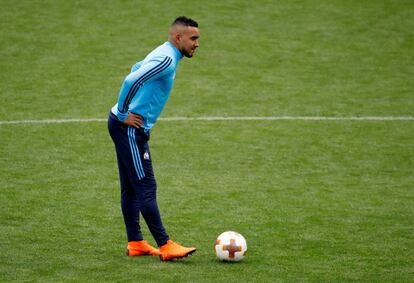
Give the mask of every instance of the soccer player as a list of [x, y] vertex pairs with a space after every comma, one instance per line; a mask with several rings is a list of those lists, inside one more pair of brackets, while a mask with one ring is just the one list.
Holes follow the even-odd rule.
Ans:
[[[199, 44], [199, 31], [197, 22], [187, 17], [177, 17], [170, 27], [168, 41], [154, 49], [144, 59], [133, 66], [130, 73], [125, 79], [120, 90], [117, 103], [111, 110], [108, 120], [108, 129], [115, 146], [118, 164], [121, 190], [121, 206], [128, 240], [127, 251], [127, 256], [158, 255], [164, 261], [185, 257], [197, 250], [192, 247], [188, 248], [172, 241], [169, 237], [162, 223], [156, 199], [156, 181], [154, 176], [149, 145], [150, 131], [156, 122], [168, 99], [172, 88], [178, 63], [184, 56], [191, 58]], [[142, 215], [149, 229], [159, 248], [153, 247], [143, 239], [139, 222], [140, 213]]]

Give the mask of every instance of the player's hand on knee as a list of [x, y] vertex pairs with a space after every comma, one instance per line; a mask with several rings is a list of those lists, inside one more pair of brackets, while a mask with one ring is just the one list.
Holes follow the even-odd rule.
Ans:
[[129, 112], [128, 115], [127, 119], [123, 121], [123, 123], [129, 126], [136, 127], [134, 128], [139, 128], [143, 126], [143, 120], [142, 116]]

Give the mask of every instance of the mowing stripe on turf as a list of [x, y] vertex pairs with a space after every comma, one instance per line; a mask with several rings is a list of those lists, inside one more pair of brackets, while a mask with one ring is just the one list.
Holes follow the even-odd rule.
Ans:
[[[258, 116], [242, 117], [223, 117], [205, 116], [203, 117], [167, 117], [159, 118], [160, 121], [268, 121], [289, 120], [296, 121], [294, 120], [313, 121], [414, 121], [414, 116], [352, 116], [346, 117], [312, 116], [266, 116], [262, 117]], [[25, 124], [50, 124], [73, 123], [82, 123], [107, 122], [107, 118], [73, 118], [69, 119], [50, 119], [28, 120], [6, 120], [0, 121], [0, 125]]]

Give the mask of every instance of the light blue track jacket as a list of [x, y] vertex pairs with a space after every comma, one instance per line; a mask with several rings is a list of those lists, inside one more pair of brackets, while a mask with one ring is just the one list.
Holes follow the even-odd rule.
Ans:
[[111, 111], [117, 116], [119, 120], [124, 121], [127, 117], [129, 112], [141, 115], [144, 119], [144, 127], [147, 131], [152, 128], [168, 100], [173, 84], [176, 72], [177, 65], [183, 56], [179, 50], [171, 43], [168, 41], [161, 45], [148, 54], [144, 60], [137, 63], [131, 68], [131, 73], [125, 79], [121, 87], [118, 98], [118, 102], [113, 106]]

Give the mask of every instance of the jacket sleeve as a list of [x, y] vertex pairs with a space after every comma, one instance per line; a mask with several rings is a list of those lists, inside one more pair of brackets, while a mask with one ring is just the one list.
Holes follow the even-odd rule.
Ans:
[[172, 66], [172, 59], [168, 56], [161, 56], [159, 57], [154, 57], [149, 61], [143, 64], [143, 61], [139, 62], [132, 67], [131, 72], [125, 79], [120, 90], [118, 98], [118, 118], [123, 122], [128, 116], [128, 112], [129, 106], [132, 100], [139, 90], [144, 84], [162, 77], [168, 74], [174, 70]]
[[131, 71], [131, 73], [136, 71], [142, 66], [143, 62], [144, 61], [140, 61], [138, 62], [132, 66]]

